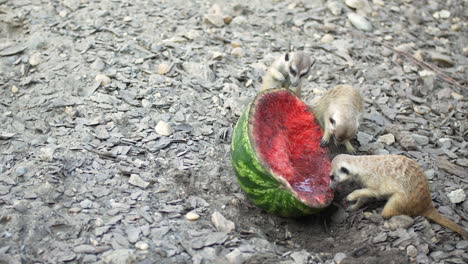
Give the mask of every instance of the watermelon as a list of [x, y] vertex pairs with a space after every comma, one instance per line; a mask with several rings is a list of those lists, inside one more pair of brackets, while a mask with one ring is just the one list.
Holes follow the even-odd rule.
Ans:
[[316, 213], [329, 205], [333, 199], [333, 192], [330, 186], [330, 158], [328, 149], [320, 147], [322, 132], [309, 108], [293, 93], [286, 89], [269, 89], [259, 93], [247, 107], [239, 119], [233, 132], [231, 148], [231, 159], [238, 183], [247, 196], [254, 204], [270, 213], [286, 217], [296, 217]]

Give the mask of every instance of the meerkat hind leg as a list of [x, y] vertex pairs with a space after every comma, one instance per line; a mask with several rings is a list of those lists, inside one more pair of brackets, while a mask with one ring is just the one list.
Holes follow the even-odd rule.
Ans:
[[389, 199], [385, 205], [381, 214], [383, 218], [387, 219], [393, 216], [400, 215], [401, 215], [401, 211], [400, 208], [402, 199], [401, 194], [395, 193], [389, 198]]
[[356, 201], [356, 203], [350, 207], [351, 210], [355, 210], [362, 206], [367, 200], [368, 198], [372, 198], [377, 197], [377, 195], [374, 191], [370, 189], [365, 188], [363, 189], [356, 190], [349, 194], [346, 198], [349, 201]]

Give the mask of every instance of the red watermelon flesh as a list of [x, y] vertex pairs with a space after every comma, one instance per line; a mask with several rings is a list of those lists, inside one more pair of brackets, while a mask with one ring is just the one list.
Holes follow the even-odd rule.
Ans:
[[322, 207], [330, 202], [333, 198], [333, 192], [330, 186], [330, 162], [328, 149], [320, 147], [320, 142], [322, 135], [321, 128], [315, 121], [314, 115], [302, 101], [290, 92], [285, 90], [279, 92], [266, 94], [255, 105], [255, 112], [252, 123], [254, 144], [260, 159], [269, 166], [273, 176], [293, 192], [295, 197], [311, 207]]

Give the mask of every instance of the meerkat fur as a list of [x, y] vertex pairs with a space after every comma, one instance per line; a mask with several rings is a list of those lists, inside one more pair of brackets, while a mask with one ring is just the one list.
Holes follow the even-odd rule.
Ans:
[[349, 154], [357, 152], [350, 142], [350, 141], [357, 133], [359, 126], [363, 119], [363, 115], [364, 111], [362, 99], [357, 89], [350, 85], [338, 85], [328, 91], [312, 105], [312, 110], [316, 118], [324, 131], [324, 134], [322, 138], [321, 145], [324, 146], [328, 144], [332, 136], [336, 143], [344, 145]]
[[261, 90], [280, 88], [286, 88], [290, 89], [290, 87], [295, 88], [295, 94], [299, 97], [301, 97], [302, 81], [309, 73], [314, 63], [308, 55], [301, 51], [296, 52], [287, 53], [277, 58], [269, 68], [262, 79], [262, 83]]
[[435, 208], [432, 202], [429, 186], [423, 170], [416, 161], [401, 155], [386, 155], [354, 156], [342, 154], [335, 157], [332, 162], [330, 175], [333, 189], [339, 183], [353, 180], [365, 188], [355, 190], [345, 198], [349, 201], [357, 201], [351, 208], [353, 210], [358, 208], [364, 204], [366, 200], [373, 198], [388, 199], [388, 200], [382, 211], [382, 216], [386, 219], [396, 215], [423, 216], [462, 235], [464, 239], [468, 239], [468, 231], [463, 228], [439, 213]]

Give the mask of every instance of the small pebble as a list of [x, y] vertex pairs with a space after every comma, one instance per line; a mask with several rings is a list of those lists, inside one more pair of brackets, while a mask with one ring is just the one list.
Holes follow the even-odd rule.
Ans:
[[148, 243], [141, 241], [139, 241], [135, 243], [135, 248], [139, 249], [140, 250], [147, 250], [149, 247]]
[[325, 34], [321, 39], [320, 41], [323, 43], [329, 43], [333, 41], [334, 39], [333, 35], [329, 34]]
[[96, 74], [95, 80], [103, 86], [107, 85], [111, 83], [111, 79], [107, 76], [103, 74], [98, 74], [97, 76]]
[[150, 184], [150, 183], [143, 180], [139, 175], [135, 174], [131, 174], [130, 179], [129, 177], [128, 183], [135, 186], [140, 187], [144, 189], [148, 187]]
[[416, 258], [418, 254], [418, 251], [416, 247], [412, 245], [408, 245], [408, 247], [406, 249], [407, 255], [412, 258]]
[[167, 123], [161, 120], [162, 121], [159, 121], [155, 128], [155, 131], [159, 134], [163, 136], [169, 136], [174, 133], [174, 129]]
[[200, 217], [201, 216], [194, 212], [188, 212], [185, 216], [186, 219], [192, 221], [198, 220]]
[[91, 64], [91, 68], [98, 71], [102, 71], [105, 67], [105, 63], [104, 62], [101, 58], [98, 58]]
[[42, 61], [42, 55], [39, 53], [34, 53], [29, 59], [29, 63], [31, 66], [35, 66], [39, 65]]
[[428, 180], [432, 180], [435, 174], [435, 173], [434, 169], [430, 169], [424, 172], [426, 176], [426, 177]]
[[242, 42], [238, 41], [235, 40], [231, 42], [231, 47], [234, 48], [241, 47], [241, 43]]
[[391, 145], [395, 142], [395, 138], [394, 135], [389, 133], [390, 134], [386, 134], [381, 136], [377, 139], [377, 142], [379, 142], [383, 143], [387, 145]]
[[452, 92], [451, 94], [452, 98], [458, 101], [460, 101], [464, 99], [464, 96], [455, 92]]
[[231, 55], [238, 57], [242, 57], [245, 56], [245, 52], [244, 49], [241, 48], [241, 47], [237, 47], [235, 48], [231, 51]]
[[11, 91], [13, 94], [17, 94], [19, 91], [18, 87], [14, 85], [11, 87]]
[[339, 264], [347, 257], [345, 253], [343, 253], [339, 252], [341, 253], [336, 253], [333, 259], [336, 263], [337, 264]]
[[124, 22], [128, 22], [132, 21], [132, 17], [128, 16], [125, 16], [123, 19]]
[[168, 73], [172, 69], [172, 65], [171, 65], [167, 63], [160, 63], [157, 67], [157, 73], [161, 75], [164, 75]]
[[466, 199], [466, 195], [463, 189], [459, 189], [452, 191], [447, 194], [448, 197], [451, 203], [452, 202], [454, 204], [460, 203], [464, 201]]
[[372, 29], [372, 25], [368, 22], [366, 18], [358, 14], [354, 13], [349, 13], [348, 16], [347, 16], [352, 25], [356, 27], [358, 29], [365, 31], [371, 31]]

